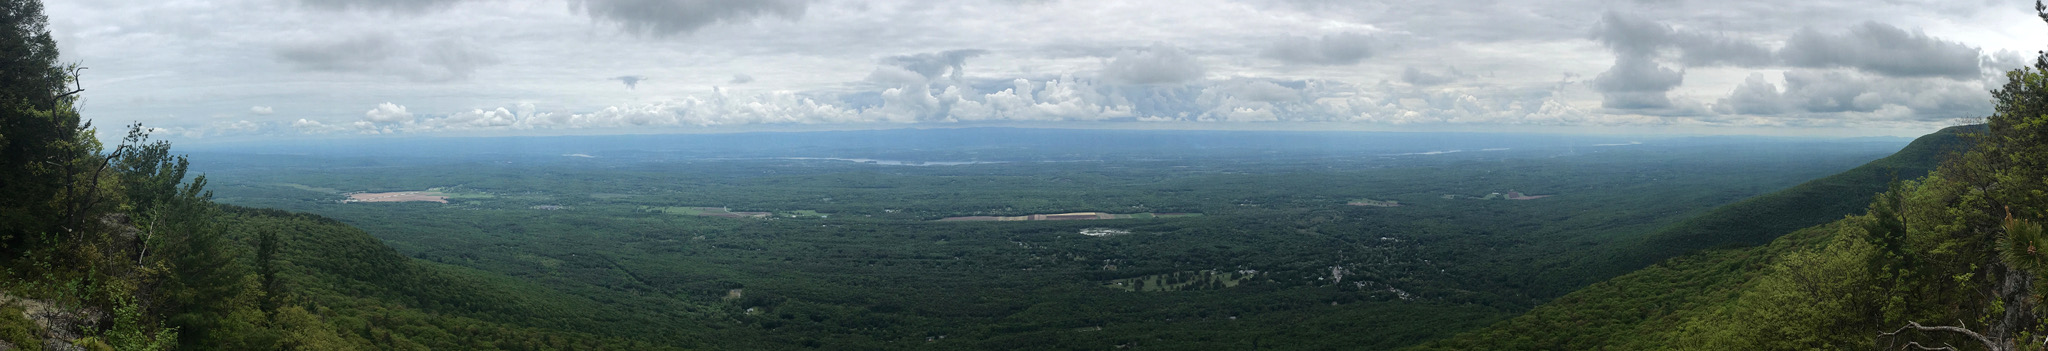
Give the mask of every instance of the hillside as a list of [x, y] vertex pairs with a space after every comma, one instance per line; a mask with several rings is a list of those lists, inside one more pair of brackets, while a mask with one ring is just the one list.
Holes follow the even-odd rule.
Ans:
[[487, 273], [413, 259], [401, 255], [363, 231], [334, 220], [313, 215], [224, 205], [224, 222], [235, 242], [248, 246], [251, 261], [261, 244], [261, 233], [276, 233], [279, 284], [300, 303], [333, 325], [337, 335], [363, 349], [538, 349], [600, 346], [604, 348], [662, 349], [651, 345], [622, 339], [560, 330], [593, 330], [591, 324], [603, 319], [607, 308], [591, 301], [568, 296], [513, 279]]
[[1608, 264], [1590, 265], [1617, 270], [1587, 277], [1608, 277], [1702, 249], [1759, 246], [1787, 233], [1837, 220], [1843, 216], [1863, 212], [1875, 194], [1885, 191], [1890, 181], [1915, 179], [1925, 175], [1940, 165], [1943, 159], [1968, 148], [1970, 143], [1965, 134], [1982, 132], [1984, 125], [1950, 127], [1918, 138], [1895, 154], [1844, 172], [1806, 182], [1790, 188], [1719, 207], [1705, 214], [1667, 226], [1630, 244], [1618, 245]]
[[[1990, 254], [1983, 235], [1956, 232], [1984, 218], [1946, 177], [1972, 179], [1973, 168], [1944, 169], [1949, 175], [1920, 176], [1952, 162], [1970, 143], [1964, 133], [1982, 133], [1984, 125], [1949, 128], [1921, 138], [1897, 154], [1847, 172], [1720, 208], [1664, 230], [1645, 241], [1643, 255], [1625, 256], [1625, 260], [1645, 260], [1647, 254], [1691, 248], [1710, 248], [1681, 256], [1586, 287], [1507, 321], [1413, 348], [1426, 350], [1523, 349], [1780, 349], [1894, 345], [1928, 339], [1967, 344], [1953, 335], [1919, 333], [1879, 339], [1871, 336], [1914, 321], [1962, 320], [1965, 328], [2012, 327], [2013, 323], [1984, 318], [2007, 310], [1967, 296], [1978, 296], [2003, 284], [1988, 277], [2014, 275], [2005, 265], [1980, 263]], [[1774, 237], [1767, 231], [1813, 220], [1843, 208], [1868, 209], [1871, 213], [1836, 219]], [[1764, 246], [1738, 247], [1752, 240], [1770, 240]], [[1886, 191], [1894, 171], [1903, 182]], [[2010, 231], [2018, 222], [2008, 219], [2003, 229]]]

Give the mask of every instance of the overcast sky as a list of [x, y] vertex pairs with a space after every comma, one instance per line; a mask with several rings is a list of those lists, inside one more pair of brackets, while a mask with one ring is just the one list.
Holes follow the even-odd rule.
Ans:
[[1432, 130], [1809, 135], [1916, 135], [1990, 112], [1989, 91], [2048, 44], [2048, 29], [2026, 1], [1469, 1], [1197, 0], [1164, 1], [962, 0], [939, 1], [715, 0], [64, 0], [45, 3], [65, 60], [84, 64], [82, 111], [104, 128], [139, 121], [184, 140], [372, 135], [530, 135], [987, 126], [1126, 128]]

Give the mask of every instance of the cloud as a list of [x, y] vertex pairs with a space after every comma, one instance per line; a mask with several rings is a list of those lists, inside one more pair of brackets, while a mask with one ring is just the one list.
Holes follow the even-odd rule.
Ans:
[[1683, 84], [1684, 70], [1667, 68], [1657, 62], [1669, 52], [1675, 52], [1677, 61], [1687, 67], [1729, 65], [1748, 67], [1772, 64], [1771, 51], [1759, 44], [1723, 36], [1678, 29], [1666, 24], [1614, 12], [1606, 12], [1595, 26], [1592, 37], [1613, 52], [1616, 58], [1614, 66], [1592, 79], [1593, 88], [1602, 94], [1602, 107], [1630, 112], [1672, 115], [1688, 115], [1706, 112], [1703, 106], [1675, 104], [1667, 93]]
[[1354, 65], [1374, 55], [1373, 40], [1370, 36], [1352, 33], [1341, 33], [1324, 36], [1320, 38], [1288, 37], [1275, 42], [1262, 52], [1262, 56], [1292, 64], [1333, 65]]
[[895, 56], [885, 58], [881, 60], [882, 64], [893, 66], [921, 75], [928, 79], [937, 79], [943, 76], [951, 79], [958, 80], [964, 77], [964, 64], [967, 59], [986, 54], [988, 50], [970, 49], [962, 49], [920, 54]]
[[252, 114], [263, 115], [269, 115], [274, 113], [274, 108], [267, 106], [253, 106], [249, 109]]
[[752, 76], [744, 74], [735, 74], [731, 80], [727, 83], [734, 85], [746, 84], [756, 81]]
[[458, 81], [468, 79], [478, 68], [499, 63], [498, 59], [464, 39], [445, 39], [419, 45], [406, 44], [390, 34], [373, 33], [335, 41], [318, 41], [287, 44], [275, 49], [274, 54], [276, 59], [300, 70], [391, 75], [401, 76], [417, 81]]
[[1593, 31], [1593, 37], [1618, 55], [1653, 58], [1661, 56], [1665, 50], [1677, 51], [1679, 62], [1689, 66], [1731, 65], [1749, 67], [1773, 64], [1772, 51], [1758, 43], [1719, 35], [1676, 29], [1668, 25], [1642, 18], [1611, 12], [1604, 14]]
[[1449, 68], [1446, 73], [1441, 74], [1426, 72], [1412, 66], [1404, 69], [1400, 77], [1402, 81], [1411, 85], [1421, 87], [1440, 85], [1453, 82], [1463, 77], [1463, 73], [1454, 68]]
[[1213, 88], [1220, 92], [1228, 94], [1233, 98], [1257, 102], [1286, 102], [1303, 100], [1304, 96], [1301, 91], [1291, 87], [1283, 86], [1270, 80], [1239, 78], [1220, 83]]
[[1184, 50], [1164, 43], [1156, 43], [1148, 47], [1127, 49], [1118, 53], [1108, 61], [1102, 71], [1103, 78], [1125, 84], [1175, 84], [1204, 78], [1205, 70], [1195, 57]]
[[811, 0], [742, 0], [720, 1], [696, 0], [571, 0], [571, 9], [584, 12], [594, 19], [614, 22], [627, 32], [658, 37], [687, 34], [706, 26], [719, 23], [737, 23], [750, 21], [757, 17], [770, 16], [797, 18], [802, 16]]
[[425, 10], [441, 9], [466, 0], [301, 0], [300, 3], [314, 8], [330, 10], [381, 10], [395, 12], [421, 12]]
[[391, 35], [373, 34], [335, 41], [293, 44], [277, 49], [274, 55], [279, 59], [299, 69], [318, 71], [365, 71], [381, 68], [382, 64], [402, 51]]
[[513, 126], [519, 121], [519, 117], [508, 109], [500, 107], [491, 110], [477, 109], [451, 114], [445, 117], [426, 120], [426, 123], [431, 125], [468, 127], [472, 128]]
[[1597, 76], [1593, 81], [1594, 88], [1603, 94], [1602, 107], [1617, 109], [1637, 109], [1670, 108], [1672, 104], [1666, 93], [1680, 85], [1683, 80], [1683, 72], [1662, 67], [1646, 57], [1636, 56], [1620, 56], [1613, 67]]
[[647, 79], [645, 76], [631, 75], [621, 76], [610, 78], [610, 80], [617, 80], [621, 82], [629, 88], [629, 90], [636, 88], [638, 83]]
[[1729, 96], [1721, 99], [1715, 107], [1716, 112], [1727, 114], [1766, 115], [1775, 115], [1789, 111], [1790, 107], [1775, 84], [1770, 83], [1760, 74], [1752, 74], [1733, 90]]
[[1795, 33], [1777, 54], [1790, 66], [1813, 68], [1829, 68], [1846, 67], [1896, 77], [1947, 77], [1955, 79], [1974, 79], [1980, 77], [1980, 50], [1961, 43], [1942, 40], [1917, 31], [1911, 32], [1890, 25], [1873, 22], [1866, 22], [1838, 35], [1824, 33], [1808, 28]]
[[446, 80], [466, 80], [480, 67], [498, 64], [500, 61], [493, 55], [484, 51], [466, 39], [443, 39], [425, 47], [418, 60], [424, 66], [415, 77], [423, 77], [427, 80], [441, 81]]
[[406, 107], [387, 102], [381, 104], [365, 113], [364, 121], [375, 123], [393, 123], [409, 121], [413, 120], [414, 115], [407, 111]]
[[1990, 103], [1981, 83], [1956, 81], [1937, 77], [1915, 78], [1894, 78], [1840, 69], [1828, 70], [1799, 69], [1783, 72], [1784, 83], [1782, 91], [1760, 74], [1754, 74], [1714, 106], [1714, 111], [1723, 114], [1778, 116], [1832, 116], [1844, 114], [1918, 121], [1941, 121], [1966, 116], [1975, 116], [1990, 113]]

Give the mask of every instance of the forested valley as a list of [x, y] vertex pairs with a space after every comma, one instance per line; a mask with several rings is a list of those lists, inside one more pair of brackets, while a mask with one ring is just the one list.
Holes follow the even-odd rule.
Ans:
[[2048, 60], [2009, 73], [1991, 117], [1917, 138], [1597, 137], [1470, 133], [1079, 131], [998, 128], [614, 137], [526, 137], [337, 141], [330, 148], [224, 143], [173, 147], [137, 123], [116, 144], [102, 144], [90, 117], [79, 115], [81, 65], [59, 62], [38, 1], [4, 1], [0, 80], [0, 350], [193, 350], [1180, 349], [1836, 349], [1859, 348], [2039, 349], [2048, 339], [2048, 278], [2048, 232]]

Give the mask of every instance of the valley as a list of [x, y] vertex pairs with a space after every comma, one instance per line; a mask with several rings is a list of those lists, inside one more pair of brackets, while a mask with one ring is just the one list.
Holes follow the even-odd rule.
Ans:
[[[1162, 154], [1081, 162], [997, 162], [926, 167], [801, 159], [634, 160], [621, 157], [508, 159], [513, 166], [483, 159], [389, 162], [359, 170], [296, 171], [296, 165], [333, 163], [316, 157], [240, 167], [235, 155], [216, 155], [223, 166], [204, 165], [223, 203], [315, 213], [356, 225], [408, 257], [503, 276], [601, 305], [632, 325], [596, 322], [573, 331], [693, 347], [807, 343], [886, 349], [931, 342], [946, 348], [987, 348], [1019, 343], [1091, 348], [1133, 343], [1167, 348], [1285, 342], [1306, 347], [1397, 348], [1501, 320], [1600, 278], [1614, 262], [1586, 259], [1631, 243], [1630, 239], [1713, 207], [1847, 169], [1894, 151], [1899, 144], [1786, 141], [1781, 145], [1721, 149], [1680, 145], [1579, 154], [1531, 146], [1496, 152], [1362, 157], [1338, 162], [1315, 155], [1247, 158]], [[490, 196], [449, 197], [446, 203], [341, 204], [306, 188], [375, 189], [395, 186], [449, 189]], [[1473, 189], [1520, 189], [1572, 196], [1502, 201], [1440, 197]], [[1360, 322], [1379, 325], [1369, 331], [1293, 339], [1298, 327], [1351, 328]], [[1358, 206], [1363, 195], [1393, 206]], [[1805, 153], [1779, 153], [1786, 145], [1801, 145]]]

